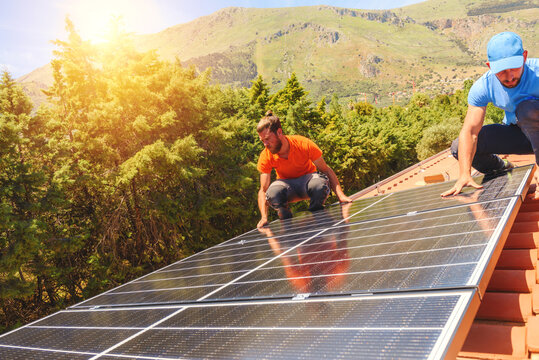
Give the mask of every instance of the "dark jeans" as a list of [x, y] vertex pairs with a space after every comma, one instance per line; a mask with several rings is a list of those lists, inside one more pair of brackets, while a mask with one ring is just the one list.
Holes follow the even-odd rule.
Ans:
[[[495, 154], [528, 154], [535, 153], [536, 163], [539, 163], [539, 100], [525, 100], [518, 105], [516, 110], [517, 120], [517, 125], [512, 125], [494, 124], [483, 126], [478, 135], [476, 152], [472, 164], [474, 168], [483, 173], [488, 173], [503, 169], [505, 163]], [[451, 151], [454, 157], [458, 159], [458, 138], [452, 142]]]
[[288, 208], [288, 203], [310, 198], [310, 203], [309, 210], [314, 211], [323, 209], [324, 203], [330, 193], [329, 180], [325, 174], [317, 173], [310, 173], [298, 178], [288, 179], [279, 179], [273, 182], [268, 188], [266, 192], [266, 200], [271, 207], [277, 210], [281, 219], [285, 219], [293, 216]]

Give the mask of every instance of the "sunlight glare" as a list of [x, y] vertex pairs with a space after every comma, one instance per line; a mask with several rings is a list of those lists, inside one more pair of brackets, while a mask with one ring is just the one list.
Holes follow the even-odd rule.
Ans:
[[65, 1], [63, 5], [67, 15], [73, 22], [77, 31], [83, 39], [96, 43], [108, 41], [106, 37], [113, 19], [119, 18], [124, 31], [140, 34], [155, 32], [161, 30], [160, 25], [161, 21], [158, 12], [158, 8], [152, 0], [79, 0], [77, 1]]

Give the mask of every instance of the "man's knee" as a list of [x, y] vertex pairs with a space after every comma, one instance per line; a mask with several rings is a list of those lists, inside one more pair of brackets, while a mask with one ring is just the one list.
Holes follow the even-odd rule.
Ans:
[[286, 185], [279, 182], [275, 182], [270, 185], [266, 191], [266, 200], [272, 208], [276, 209], [287, 206], [288, 198], [288, 188]]
[[314, 174], [312, 179], [309, 182], [307, 186], [307, 192], [310, 198], [310, 202], [309, 211], [315, 211], [320, 210], [323, 208], [325, 201], [329, 195], [330, 191], [328, 178], [324, 175], [320, 174]]
[[539, 122], [539, 100], [535, 99], [527, 100], [521, 102], [517, 107], [515, 113], [519, 123], [524, 123], [533, 121], [534, 122]]
[[320, 196], [327, 197], [330, 191], [329, 187], [329, 183], [328, 178], [322, 175], [316, 174], [312, 178], [307, 185], [307, 193], [311, 199], [314, 196]]

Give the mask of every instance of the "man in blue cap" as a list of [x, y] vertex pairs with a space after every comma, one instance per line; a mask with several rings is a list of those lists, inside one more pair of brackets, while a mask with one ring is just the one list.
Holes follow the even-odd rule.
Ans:
[[[483, 173], [494, 173], [510, 169], [513, 165], [495, 154], [526, 154], [535, 153], [536, 163], [539, 163], [539, 58], [527, 58], [527, 51], [523, 49], [521, 37], [513, 32], [502, 32], [492, 37], [487, 46], [488, 63], [489, 70], [471, 86], [468, 98], [468, 110], [458, 139], [454, 141], [451, 147], [453, 155], [459, 162], [459, 178], [453, 187], [441, 196], [457, 195], [465, 186], [481, 188], [471, 177], [471, 166]], [[494, 124], [483, 126], [484, 119], [488, 102], [506, 111], [503, 124]]]

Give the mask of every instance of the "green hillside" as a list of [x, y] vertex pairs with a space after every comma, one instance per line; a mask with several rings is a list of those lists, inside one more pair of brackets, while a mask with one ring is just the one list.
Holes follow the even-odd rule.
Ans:
[[[401, 8], [396, 11], [399, 15], [409, 16], [420, 22], [425, 22], [438, 19], [452, 19], [491, 14], [501, 15], [505, 13], [511, 13], [511, 16], [521, 17], [517, 11], [531, 9], [538, 9], [539, 3], [537, 0], [476, 0], [429, 0], [429, 1], [416, 4]], [[528, 20], [534, 20], [533, 18], [523, 15], [523, 18], [528, 18]]]
[[531, 56], [538, 56], [538, 27], [539, 9], [537, 0], [510, 1], [490, 0], [431, 0], [390, 11], [367, 11], [324, 6], [264, 9], [248, 8], [227, 8], [185, 24], [174, 26], [155, 34], [140, 36], [133, 39], [140, 50], [156, 49], [165, 60], [177, 58], [185, 65], [193, 64], [201, 71], [211, 66], [213, 82], [237, 86], [250, 86], [251, 81], [260, 73], [275, 90], [282, 87], [293, 71], [315, 99], [335, 93], [342, 98], [351, 100], [364, 99], [384, 105], [393, 102], [404, 102], [416, 91], [428, 93], [451, 93], [462, 86], [464, 79], [475, 79], [486, 70], [484, 63], [486, 42], [495, 33], [510, 29], [521, 34]]

